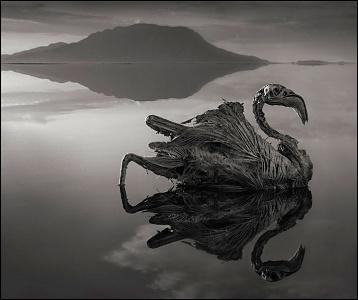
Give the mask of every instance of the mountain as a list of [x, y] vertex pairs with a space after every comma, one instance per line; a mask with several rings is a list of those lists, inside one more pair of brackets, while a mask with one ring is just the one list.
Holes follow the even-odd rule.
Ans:
[[261, 65], [269, 63], [254, 56], [241, 55], [218, 48], [204, 40], [197, 32], [185, 27], [176, 27], [162, 26], [151, 24], [136, 24], [126, 27], [118, 27], [91, 34], [86, 38], [74, 43], [57, 43], [20, 52], [10, 55], [2, 55], [2, 63], [50, 63], [73, 62], [234, 62], [260, 64]]
[[175, 98], [177, 99], [189, 97], [198, 91], [206, 84], [216, 78], [240, 71], [252, 70], [261, 66], [254, 64], [230, 63], [184, 63], [150, 63], [146, 64], [134, 63], [92, 63], [60, 64], [27, 64], [23, 63], [17, 64], [1, 64], [1, 71], [7, 71], [8, 70], [40, 78], [62, 83], [70, 81], [78, 83], [86, 87], [95, 92], [119, 98], [126, 98], [138, 101], [150, 101], [160, 99], [166, 99]]
[[338, 64], [339, 65], [350, 64], [349, 62], [339, 61], [335, 62], [331, 62], [319, 60], [300, 60], [296, 62], [293, 62], [293, 64], [302, 65], [308, 65], [312, 66], [319, 65]]

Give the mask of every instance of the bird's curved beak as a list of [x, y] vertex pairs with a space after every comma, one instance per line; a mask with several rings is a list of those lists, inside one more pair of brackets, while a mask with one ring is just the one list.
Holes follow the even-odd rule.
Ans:
[[276, 97], [272, 98], [267, 101], [267, 104], [272, 105], [279, 105], [293, 108], [299, 116], [303, 124], [305, 124], [308, 120], [308, 115], [304, 99], [299, 95], [298, 95], [291, 90], [287, 89], [284, 89], [281, 94], [281, 96]]

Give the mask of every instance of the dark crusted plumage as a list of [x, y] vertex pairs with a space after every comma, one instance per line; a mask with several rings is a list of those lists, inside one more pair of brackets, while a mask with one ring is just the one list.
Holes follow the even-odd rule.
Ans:
[[[121, 184], [124, 184], [124, 180], [128, 163], [132, 160], [159, 175], [178, 180], [180, 184], [192, 186], [233, 186], [237, 189], [282, 189], [306, 186], [312, 175], [312, 164], [304, 150], [297, 149], [297, 141], [287, 135], [281, 135], [267, 125], [262, 109], [263, 103], [273, 99], [273, 93], [269, 98], [263, 90], [255, 95], [254, 102], [254, 112], [259, 126], [269, 135], [280, 140], [278, 150], [256, 133], [253, 127], [245, 118], [243, 105], [238, 102], [225, 102], [216, 109], [208, 111], [192, 119], [194, 126], [183, 125], [191, 120], [180, 124], [155, 116], [148, 116], [146, 123], [153, 129], [171, 138], [170, 142], [154, 142], [149, 144], [150, 148], [156, 151], [157, 157], [141, 157], [134, 154], [127, 154], [123, 160], [121, 178]], [[303, 121], [307, 120], [307, 113], [304, 103], [296, 107], [296, 98], [301, 100], [302, 98], [292, 93], [288, 95], [288, 90], [281, 86], [283, 95], [281, 98], [286, 101], [283, 105], [293, 107], [298, 110]], [[274, 84], [269, 87], [274, 90]], [[275, 101], [272, 105], [279, 105]]]
[[195, 118], [195, 126], [183, 129], [171, 142], [151, 143], [150, 147], [156, 151], [158, 157], [163, 158], [177, 162], [176, 168], [181, 169], [176, 179], [185, 184], [194, 185], [233, 185], [237, 187], [259, 189], [267, 188], [273, 185], [282, 186], [298, 177], [298, 171], [289, 160], [272, 147], [273, 146], [256, 133], [253, 127], [248, 123], [243, 114], [243, 105], [237, 102], [226, 102], [217, 108]]

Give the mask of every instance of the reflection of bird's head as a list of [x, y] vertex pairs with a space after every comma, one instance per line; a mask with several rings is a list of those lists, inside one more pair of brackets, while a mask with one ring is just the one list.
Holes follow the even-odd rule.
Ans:
[[308, 121], [308, 116], [306, 106], [303, 98], [291, 90], [279, 84], [267, 84], [256, 93], [255, 97], [263, 100], [265, 104], [272, 105], [279, 105], [293, 108], [298, 114], [303, 124]]
[[[284, 278], [293, 274], [300, 270], [305, 254], [305, 248], [301, 245], [297, 250], [295, 254], [288, 260], [272, 261], [262, 262], [260, 258], [253, 255], [251, 259], [254, 259], [253, 264], [255, 271], [259, 276], [266, 281], [273, 282], [281, 280]], [[262, 247], [260, 243], [263, 245], [273, 236], [269, 234], [267, 240], [261, 238], [265, 236], [265, 234], [270, 233], [269, 231], [260, 237], [261, 241], [256, 243], [255, 248], [253, 253], [255, 253], [255, 249], [258, 247]], [[279, 233], [280, 231], [276, 232]]]
[[268, 269], [262, 271], [258, 274], [266, 281], [273, 282], [281, 280], [284, 277], [283, 272], [273, 272]]

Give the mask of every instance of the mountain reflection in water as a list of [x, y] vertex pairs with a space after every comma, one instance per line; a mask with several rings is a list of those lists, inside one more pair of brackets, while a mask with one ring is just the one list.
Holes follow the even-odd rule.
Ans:
[[257, 239], [251, 254], [251, 261], [255, 272], [267, 281], [278, 281], [298, 271], [301, 267], [306, 249], [301, 245], [296, 252], [289, 260], [271, 261], [262, 262], [261, 257], [264, 247], [269, 240], [280, 233], [289, 229], [296, 225], [296, 221], [303, 218], [310, 209], [312, 204], [311, 192], [306, 188], [282, 191], [237, 192], [230, 190], [211, 190], [187, 189], [182, 187], [162, 193], [156, 194], [133, 206], [128, 202], [125, 187], [121, 186], [121, 195], [123, 207], [128, 214], [143, 211], [154, 213], [148, 222], [158, 225], [169, 225], [146, 242], [150, 248], [157, 248], [173, 242], [188, 239], [193, 242], [184, 242], [194, 247], [214, 255], [219, 259], [227, 261], [241, 259], [244, 246], [261, 232], [267, 230]]
[[48, 79], [52, 81], [62, 83], [70, 81], [81, 84], [94, 92], [119, 98], [126, 98], [138, 101], [150, 101], [161, 99], [177, 98], [179, 99], [189, 97], [198, 91], [207, 83], [217, 78], [240, 71], [252, 70], [262, 66], [257, 64], [235, 63], [77, 63], [71, 64], [62, 63], [58, 64], [1, 64], [1, 71], [12, 71], [37, 77], [43, 79]]

